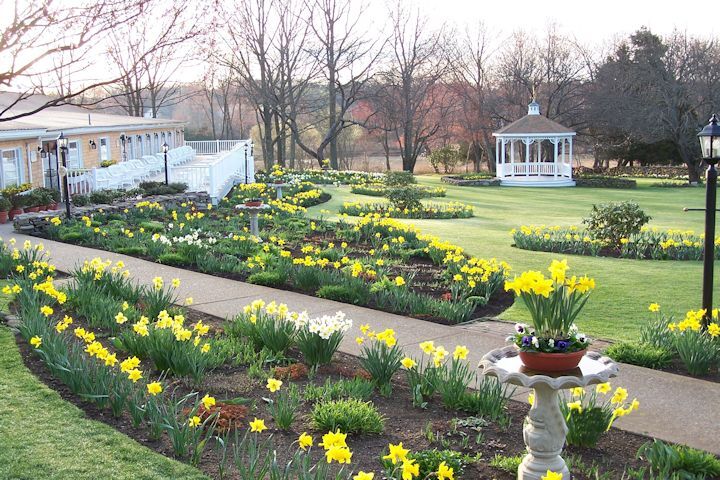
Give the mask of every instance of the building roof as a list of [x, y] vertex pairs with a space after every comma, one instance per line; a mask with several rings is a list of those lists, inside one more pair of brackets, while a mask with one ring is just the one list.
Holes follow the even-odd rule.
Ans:
[[[101, 131], [129, 129], [158, 128], [165, 126], [182, 127], [184, 122], [168, 119], [158, 119], [111, 114], [95, 111], [72, 105], [64, 105], [56, 107], [50, 107], [30, 115], [9, 121], [0, 121], [0, 138], [27, 138], [48, 135], [57, 135], [61, 130], [76, 133], [91, 133]], [[31, 111], [46, 101], [47, 97], [39, 96], [33, 96], [6, 112], [6, 116], [19, 113]], [[17, 98], [17, 94], [12, 92], [0, 92], [0, 110], [8, 106]]]
[[540, 114], [539, 104], [533, 100], [529, 105], [528, 114], [493, 133], [494, 136], [509, 135], [541, 135], [545, 134], [554, 135], [575, 135], [574, 131]]

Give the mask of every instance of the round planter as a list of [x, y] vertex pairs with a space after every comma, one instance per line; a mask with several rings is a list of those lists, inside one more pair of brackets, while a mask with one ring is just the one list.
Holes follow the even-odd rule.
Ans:
[[248, 207], [259, 207], [262, 205], [262, 201], [248, 201], [243, 204]]
[[58, 203], [54, 202], [48, 205], [48, 210], [57, 210], [58, 208]]
[[28, 212], [35, 213], [40, 211], [40, 206], [32, 206], [30, 207], [25, 207], [25, 212]]
[[24, 213], [22, 208], [12, 208], [8, 213], [9, 219], [11, 220], [16, 216], [21, 214]]
[[587, 351], [587, 348], [579, 351], [567, 353], [551, 353], [537, 352], [519, 351], [519, 356], [522, 362], [526, 367], [539, 372], [557, 372], [571, 370], [576, 368]]
[[0, 211], [0, 224], [4, 224], [7, 222], [8, 218], [8, 212], [6, 211]]

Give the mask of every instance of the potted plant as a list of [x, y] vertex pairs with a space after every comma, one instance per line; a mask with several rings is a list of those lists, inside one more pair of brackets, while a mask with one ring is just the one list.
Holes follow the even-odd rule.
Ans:
[[8, 219], [8, 212], [12, 206], [9, 200], [4, 197], [0, 197], [0, 224], [5, 224]]
[[49, 210], [49, 206], [52, 201], [51, 195], [49, 193], [46, 188], [38, 188], [32, 192], [32, 194], [38, 204], [41, 211]]
[[11, 202], [11, 208], [8, 213], [9, 219], [11, 220], [17, 215], [23, 213], [23, 208], [27, 203], [27, 196], [21, 193], [25, 191], [20, 189], [22, 188], [13, 186], [14, 187], [8, 187], [3, 190], [3, 196]]
[[257, 207], [262, 205], [262, 199], [260, 196], [264, 189], [264, 185], [256, 184], [248, 184], [243, 186], [242, 190], [246, 195], [244, 202], [245, 206], [253, 207]]
[[537, 371], [552, 372], [570, 370], [577, 367], [585, 353], [590, 342], [587, 337], [579, 332], [574, 322], [587, 301], [591, 292], [595, 287], [595, 281], [585, 276], [579, 278], [575, 276], [569, 277], [566, 274], [568, 268], [566, 260], [560, 261], [554, 260], [548, 269], [551, 275], [548, 279], [540, 271], [527, 271], [512, 280], [506, 280], [505, 291], [513, 290], [523, 301], [530, 312], [532, 319], [532, 325], [516, 324], [514, 335], [507, 338], [518, 346], [520, 359], [525, 366]]
[[51, 189], [45, 189], [50, 197], [50, 201], [48, 205], [48, 209], [51, 210], [57, 210], [61, 197], [61, 195], [59, 190]]
[[26, 203], [25, 212], [37, 212], [40, 210], [44, 200], [42, 193], [36, 190], [34, 190], [26, 195]]

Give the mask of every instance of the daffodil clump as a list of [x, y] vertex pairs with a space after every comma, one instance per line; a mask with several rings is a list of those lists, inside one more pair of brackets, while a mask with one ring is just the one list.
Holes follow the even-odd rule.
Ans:
[[396, 372], [400, 369], [402, 360], [404, 356], [402, 350], [397, 344], [396, 334], [394, 330], [388, 329], [378, 332], [371, 330], [369, 325], [365, 324], [360, 327], [362, 335], [356, 338], [356, 342], [361, 345], [361, 351], [360, 362], [363, 368], [368, 371], [374, 381], [382, 394], [389, 395], [392, 391], [391, 379]]
[[367, 172], [347, 170], [319, 169], [297, 170], [282, 167], [276, 164], [268, 171], [259, 170], [255, 175], [256, 181], [271, 183], [297, 183], [306, 182], [321, 185], [353, 185], [369, 183], [376, 183], [382, 181], [385, 177], [384, 173]]
[[603, 434], [610, 429], [616, 419], [627, 415], [637, 410], [640, 404], [636, 398], [629, 402], [628, 391], [622, 387], [613, 388], [609, 383], [602, 383], [597, 385], [589, 392], [580, 387], [575, 388], [570, 390], [570, 396], [566, 396], [565, 400], [560, 403], [568, 427], [567, 444], [582, 447], [595, 447]]
[[340, 214], [346, 214], [352, 216], [364, 217], [370, 215], [375, 217], [421, 219], [439, 219], [468, 218], [474, 216], [474, 208], [470, 205], [464, 204], [459, 202], [439, 203], [427, 203], [423, 204], [419, 207], [400, 207], [394, 206], [388, 203], [372, 203], [344, 202], [340, 210]]
[[[462, 461], [456, 456], [446, 454], [447, 451], [441, 453], [437, 451], [413, 452], [403, 447], [403, 442], [396, 444], [388, 444], [388, 453], [382, 457], [385, 468], [385, 478], [397, 480], [420, 480], [425, 479], [454, 480], [462, 474]], [[442, 458], [444, 453], [448, 460]]]
[[[586, 229], [575, 226], [524, 225], [510, 231], [516, 247], [528, 250], [595, 256], [611, 255], [625, 258], [663, 260], [700, 260], [703, 254], [704, 236], [691, 230], [679, 230], [673, 229], [661, 230], [656, 227], [643, 226], [639, 233], [620, 238], [618, 248], [602, 240], [594, 238]], [[720, 247], [720, 235], [715, 240], [715, 245]], [[716, 249], [716, 259], [720, 259], [720, 250]]]
[[[649, 310], [655, 314], [655, 318], [647, 328], [641, 331], [641, 339], [646, 342], [658, 348], [663, 348], [677, 354], [689, 373], [694, 376], [700, 376], [707, 375], [713, 368], [717, 368], [720, 357], [720, 323], [718, 319], [718, 309], [713, 309], [708, 316], [705, 309], [688, 311], [682, 321], [676, 321], [673, 316], [667, 317], [661, 312], [660, 304], [654, 303], [649, 306]], [[706, 327], [702, 327], [704, 323], [708, 323]]]
[[521, 298], [529, 310], [533, 321], [532, 328], [523, 324], [516, 324], [514, 334], [507, 339], [525, 351], [536, 351], [549, 353], [560, 352], [573, 352], [587, 348], [590, 340], [583, 334], [578, 332], [575, 321], [588, 299], [591, 292], [595, 287], [595, 281], [587, 276], [567, 276], [568, 265], [566, 260], [554, 260], [548, 269], [551, 275], [548, 279], [540, 271], [527, 271], [505, 282], [505, 291], [512, 291]]
[[312, 368], [330, 363], [334, 354], [337, 350], [345, 334], [352, 326], [353, 322], [342, 312], [337, 312], [333, 315], [325, 315], [307, 320], [305, 316], [298, 316], [296, 322], [298, 326], [297, 333], [297, 344], [305, 359]]

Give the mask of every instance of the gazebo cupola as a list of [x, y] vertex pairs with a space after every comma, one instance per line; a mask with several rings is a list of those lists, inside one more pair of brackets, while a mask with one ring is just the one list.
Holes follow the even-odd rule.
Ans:
[[527, 115], [493, 133], [496, 138], [496, 176], [500, 179], [503, 186], [530, 186], [539, 187], [574, 186], [576, 182], [572, 181], [573, 142], [576, 132], [540, 114], [540, 104], [534, 100], [529, 104]]

